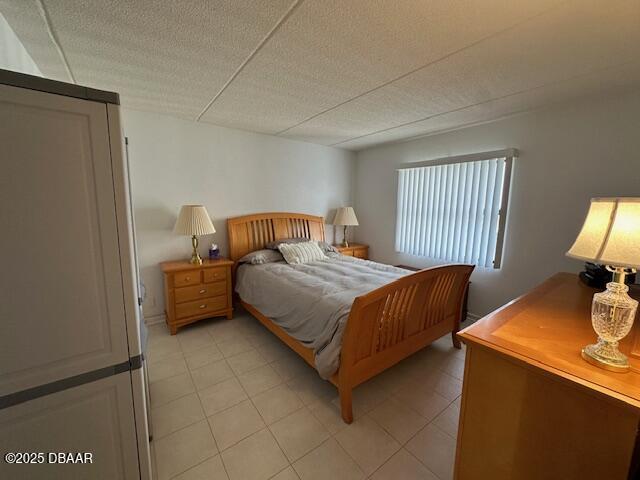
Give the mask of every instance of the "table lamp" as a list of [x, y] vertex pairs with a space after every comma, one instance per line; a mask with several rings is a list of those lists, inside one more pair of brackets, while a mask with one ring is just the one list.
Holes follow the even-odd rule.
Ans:
[[193, 251], [190, 263], [198, 265], [202, 265], [202, 260], [197, 251], [198, 245], [198, 235], [203, 235], [215, 233], [215, 229], [205, 207], [201, 205], [185, 205], [181, 207], [174, 229], [174, 232], [181, 235], [187, 235], [192, 236], [192, 243]]
[[634, 273], [640, 266], [640, 198], [593, 198], [583, 226], [573, 245], [567, 253], [568, 256], [604, 265], [613, 275], [612, 281], [606, 284], [606, 291], [594, 294], [591, 314], [593, 327], [598, 336], [597, 343], [582, 348], [582, 357], [590, 363], [610, 371], [625, 372], [629, 370], [628, 358], [618, 350], [618, 342], [627, 335], [632, 327], [638, 303], [627, 294], [629, 289], [625, 284], [625, 274]]
[[348, 247], [347, 234], [347, 226], [355, 226], [359, 225], [359, 224], [354, 211], [352, 207], [341, 207], [337, 209], [336, 214], [333, 221], [333, 225], [339, 225], [344, 227], [343, 240], [342, 246]]

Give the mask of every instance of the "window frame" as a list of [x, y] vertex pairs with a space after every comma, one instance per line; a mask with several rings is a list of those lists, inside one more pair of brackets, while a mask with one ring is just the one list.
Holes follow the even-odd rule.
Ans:
[[[493, 269], [500, 269], [502, 265], [502, 260], [506, 230], [506, 224], [511, 187], [513, 164], [513, 160], [519, 156], [518, 150], [514, 148], [483, 152], [464, 155], [445, 157], [416, 162], [406, 163], [396, 169], [398, 173], [398, 178], [396, 181], [396, 198], [398, 198], [399, 192], [399, 173], [403, 170], [419, 168], [490, 160], [497, 159], [504, 159], [505, 163], [500, 205], [498, 211], [498, 223], [496, 239], [496, 245], [492, 266]], [[398, 220], [399, 213], [398, 203], [396, 203], [396, 227]], [[431, 258], [435, 260], [443, 260], [438, 258], [425, 256], [424, 258]], [[396, 250], [399, 253], [407, 253]]]

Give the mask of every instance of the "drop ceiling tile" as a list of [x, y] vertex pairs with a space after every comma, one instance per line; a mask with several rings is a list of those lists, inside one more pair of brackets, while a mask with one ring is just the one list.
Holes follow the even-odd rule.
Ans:
[[341, 143], [337, 146], [357, 151], [391, 142], [406, 141], [419, 137], [443, 132], [492, 121], [512, 115], [596, 95], [621, 93], [638, 90], [640, 83], [640, 62], [603, 70], [566, 81], [521, 93], [516, 94], [440, 115], [427, 119]]
[[[289, 138], [356, 149], [383, 142], [489, 120], [528, 108], [537, 108], [553, 102], [619, 87], [621, 80], [611, 67], [640, 56], [640, 3], [636, 0], [572, 0], [456, 0], [387, 2], [379, 0], [304, 0], [250, 61], [204, 116], [202, 121], [264, 133], [280, 133]], [[124, 1], [42, 0], [78, 83], [120, 93], [124, 107], [194, 119], [291, 6], [295, 0], [192, 0], [157, 2], [150, 0]], [[0, 0], [0, 9], [46, 76], [68, 81], [65, 68], [51, 40], [35, 0]], [[581, 83], [589, 72], [596, 74], [598, 85]]]
[[120, 92], [123, 105], [130, 108], [163, 112], [195, 118], [210, 100], [291, 5], [292, 0], [273, 0], [257, 2], [251, 0], [181, 1], [128, 0], [104, 1], [68, 0], [63, 2], [43, 0], [52, 24], [78, 83]]
[[356, 136], [357, 135], [350, 135], [337, 132], [333, 129], [328, 128], [324, 131], [319, 128], [307, 131], [306, 133], [300, 134], [287, 134], [289, 133], [281, 134], [280, 136], [288, 139], [329, 146], [346, 141]]
[[53, 44], [47, 31], [46, 24], [39, 12], [35, 1], [0, 0], [0, 11], [14, 32], [18, 37], [44, 76], [56, 80], [70, 82], [71, 80], [67, 74], [63, 63]]
[[[325, 143], [326, 139], [337, 139], [341, 141], [412, 122], [434, 115], [483, 103], [489, 100], [568, 80], [584, 74], [640, 58], [640, 3], [632, 1], [616, 2], [615, 6], [592, 1], [570, 4], [538, 17], [515, 29], [495, 37], [332, 110], [284, 133], [289, 138]], [[616, 82], [615, 74], [611, 73], [609, 81]]]
[[560, 3], [553, 0], [533, 2], [525, 0], [465, 0], [426, 2], [419, 0], [400, 2], [373, 2], [369, 0], [324, 0], [303, 2], [212, 106], [202, 119], [208, 122], [269, 133], [282, 131], [311, 116], [450, 53], [542, 12]]

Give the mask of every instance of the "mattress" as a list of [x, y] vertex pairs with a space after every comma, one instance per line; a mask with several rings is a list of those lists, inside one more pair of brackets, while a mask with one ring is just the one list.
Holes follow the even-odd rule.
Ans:
[[316, 368], [322, 378], [328, 379], [336, 372], [339, 366], [343, 333], [353, 301], [356, 297], [367, 293], [412, 272], [391, 266], [334, 253], [329, 253], [326, 259], [299, 265], [290, 265], [284, 262], [278, 262], [259, 265], [241, 265], [237, 271], [236, 291], [243, 301], [251, 305], [304, 345], [314, 351]]

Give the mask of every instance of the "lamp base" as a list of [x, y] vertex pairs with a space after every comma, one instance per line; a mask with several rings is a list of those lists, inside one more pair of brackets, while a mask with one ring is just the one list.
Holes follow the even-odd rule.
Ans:
[[347, 227], [345, 224], [343, 227], [343, 239], [342, 246], [345, 247], [349, 247], [349, 244], [347, 238]]
[[587, 346], [582, 349], [581, 354], [582, 358], [591, 364], [603, 369], [614, 372], [623, 373], [628, 372], [630, 368], [628, 358], [617, 349], [617, 347], [602, 341], [600, 341], [596, 344], [592, 344]]
[[192, 245], [193, 249], [192, 254], [190, 261], [191, 264], [198, 265], [202, 265], [203, 262], [201, 257], [199, 255], [197, 250], [198, 246], [198, 240], [197, 236], [193, 235], [192, 238]]
[[628, 358], [618, 350], [619, 343], [631, 330], [637, 308], [638, 302], [627, 295], [629, 288], [623, 282], [628, 269], [621, 267], [613, 267], [607, 266], [607, 270], [614, 272], [612, 282], [607, 283], [605, 291], [594, 294], [592, 302], [591, 315], [592, 325], [598, 337], [597, 343], [588, 345], [582, 349], [582, 356], [587, 362], [604, 369], [615, 372], [628, 372], [630, 368]]

